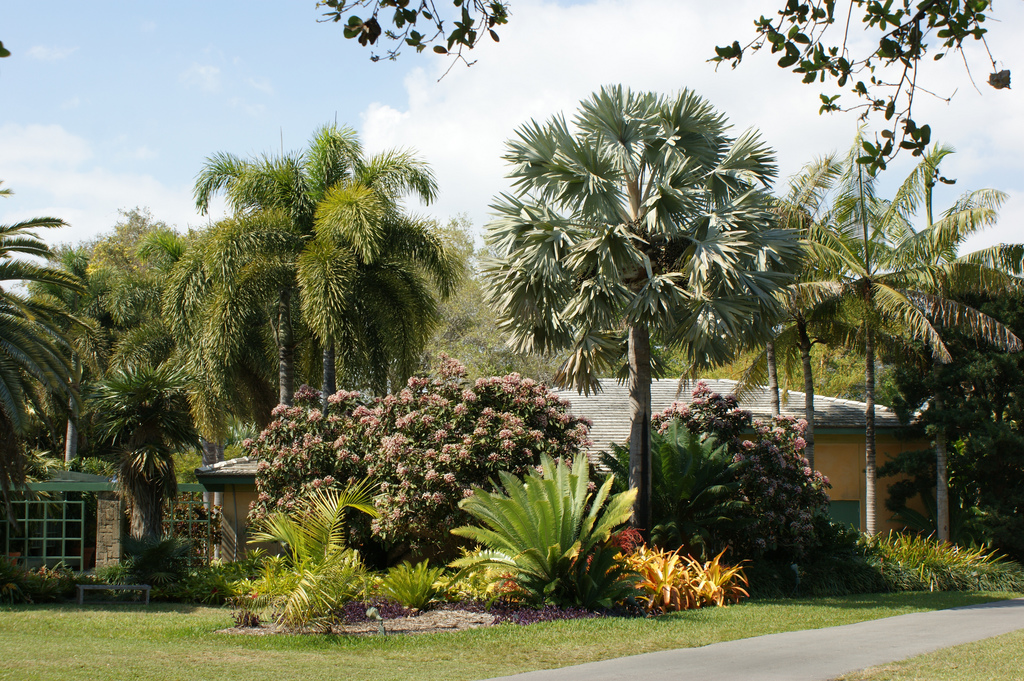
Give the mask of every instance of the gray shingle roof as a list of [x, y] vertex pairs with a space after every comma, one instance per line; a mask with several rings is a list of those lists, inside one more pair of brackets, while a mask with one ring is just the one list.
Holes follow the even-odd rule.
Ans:
[[[590, 439], [594, 442], [589, 451], [594, 452], [610, 449], [610, 443], [623, 443], [628, 440], [630, 427], [630, 413], [628, 388], [613, 379], [601, 379], [602, 391], [588, 396], [582, 395], [573, 390], [561, 390], [556, 393], [571, 404], [570, 410], [575, 415], [591, 419]], [[865, 403], [816, 395], [814, 401], [815, 426], [817, 431], [828, 429], [865, 429]], [[677, 379], [654, 379], [651, 387], [652, 413], [662, 412], [676, 402], [689, 404], [696, 381], [690, 381], [681, 387]], [[771, 418], [769, 391], [764, 387], [751, 389], [739, 399], [739, 408], [752, 412], [755, 418]], [[781, 406], [782, 415], [804, 418], [804, 392], [789, 391]], [[887, 407], [876, 405], [876, 429], [888, 429], [900, 427], [896, 413]], [[733, 394], [738, 382], [729, 380], [703, 380], [712, 391], [722, 394]]]
[[212, 475], [241, 476], [256, 476], [258, 462], [255, 458], [245, 457], [240, 457], [208, 465], [195, 469], [196, 474], [200, 477]]

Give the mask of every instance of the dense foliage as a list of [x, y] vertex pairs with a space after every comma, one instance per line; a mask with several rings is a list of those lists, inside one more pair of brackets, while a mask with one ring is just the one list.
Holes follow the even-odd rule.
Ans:
[[476, 486], [488, 486], [501, 470], [520, 476], [544, 454], [556, 458], [574, 458], [586, 441], [587, 423], [568, 414], [566, 404], [541, 384], [516, 374], [479, 380], [470, 385], [461, 380], [466, 370], [457, 362], [444, 358], [435, 377], [413, 377], [399, 393], [373, 399], [355, 392], [340, 391], [329, 398], [326, 415], [320, 408], [318, 392], [301, 388], [296, 394], [296, 406], [275, 408], [276, 420], [254, 441], [247, 442], [248, 454], [260, 460], [256, 481], [258, 496], [251, 515], [258, 520], [273, 510], [292, 510], [302, 497], [317, 489], [345, 484], [368, 476], [381, 485], [375, 504], [381, 516], [373, 522], [372, 532], [380, 540], [418, 550], [445, 550], [452, 541], [448, 530], [469, 520], [457, 505]]
[[[703, 382], [694, 387], [692, 402], [688, 405], [677, 403], [653, 418], [654, 427], [664, 434], [676, 420], [691, 432], [711, 435], [729, 448], [734, 460], [745, 464], [737, 471], [740, 496], [749, 504], [749, 513], [753, 522], [740, 525], [731, 542], [740, 556], [757, 556], [773, 549], [801, 555], [815, 543], [814, 516], [828, 510], [828, 480], [818, 472], [811, 469], [802, 454], [805, 443], [802, 437], [802, 422], [786, 417], [776, 418], [769, 422], [754, 420], [749, 412], [739, 409], [736, 398], [713, 393]], [[745, 433], [752, 428], [753, 436]]]
[[[950, 524], [954, 540], [987, 542], [1019, 561], [1024, 559], [1024, 377], [1024, 353], [1007, 353], [975, 341], [967, 334], [944, 328], [942, 334], [956, 361], [948, 364], [936, 364], [920, 348], [906, 354], [904, 362], [892, 369], [893, 406], [904, 419], [920, 411], [918, 418], [933, 439], [940, 430], [949, 442]], [[920, 494], [925, 503], [926, 517], [916, 518], [920, 531], [934, 531], [936, 474], [934, 451], [903, 453], [879, 471], [880, 475], [902, 474], [906, 477], [890, 485], [889, 509], [907, 517], [907, 501]], [[1015, 293], [998, 296], [963, 296], [963, 302], [988, 314], [1010, 327], [1020, 337], [1024, 337], [1024, 294]]]

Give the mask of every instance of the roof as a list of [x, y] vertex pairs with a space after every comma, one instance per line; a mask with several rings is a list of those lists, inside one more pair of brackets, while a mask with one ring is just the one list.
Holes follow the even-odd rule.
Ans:
[[245, 484], [254, 484], [257, 471], [258, 461], [254, 458], [246, 457], [237, 458], [211, 464], [194, 469], [199, 482], [210, 491], [223, 491], [224, 485]]
[[[570, 389], [557, 391], [558, 396], [570, 402], [570, 410], [574, 415], [587, 418], [593, 422], [590, 431], [591, 452], [609, 450], [612, 443], [624, 443], [629, 439], [631, 413], [627, 386], [614, 379], [601, 379], [601, 391], [587, 396]], [[815, 432], [843, 430], [862, 430], [866, 428], [865, 403], [856, 401], [815, 395], [814, 404]], [[652, 414], [662, 412], [676, 402], [686, 404], [690, 403], [692, 390], [697, 381], [682, 383], [676, 379], [654, 379], [651, 386]], [[765, 386], [749, 390], [739, 398], [739, 408], [752, 412], [755, 418], [767, 419], [771, 417], [769, 391]], [[788, 391], [780, 406], [781, 415], [804, 419], [804, 392]], [[902, 425], [893, 410], [877, 404], [875, 408], [876, 429], [880, 430], [897, 428]], [[702, 380], [712, 391], [721, 394], [734, 394], [739, 382], [730, 380]]]

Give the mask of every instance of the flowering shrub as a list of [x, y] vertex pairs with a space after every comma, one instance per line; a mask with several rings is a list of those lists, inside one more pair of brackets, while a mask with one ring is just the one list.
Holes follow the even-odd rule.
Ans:
[[[802, 555], [815, 542], [814, 515], [827, 511], [829, 502], [826, 491], [830, 486], [827, 478], [811, 468], [803, 453], [806, 444], [803, 438], [805, 422], [788, 417], [777, 417], [768, 422], [754, 420], [749, 412], [740, 410], [734, 397], [713, 393], [702, 381], [693, 390], [693, 401], [688, 405], [676, 403], [651, 420], [660, 433], [666, 432], [672, 419], [680, 419], [690, 431], [714, 434], [719, 441], [728, 445], [735, 461], [745, 463], [740, 473], [740, 491], [749, 504], [754, 521], [741, 529], [735, 548], [748, 555], [760, 555], [769, 550], [786, 549]], [[754, 430], [753, 437], [743, 432]]]
[[571, 459], [587, 444], [587, 422], [567, 413], [567, 405], [543, 385], [517, 374], [477, 380], [472, 386], [464, 381], [465, 367], [443, 356], [436, 377], [412, 377], [400, 392], [372, 400], [355, 392], [340, 391], [329, 397], [326, 415], [321, 410], [320, 394], [306, 386], [296, 392], [295, 407], [277, 406], [273, 412], [276, 418], [256, 440], [244, 442], [248, 455], [259, 460], [256, 483], [258, 496], [249, 513], [257, 520], [273, 510], [293, 510], [298, 500], [318, 488], [342, 486], [368, 476], [381, 485], [375, 503], [381, 517], [373, 521], [372, 532], [381, 539], [421, 550], [429, 547], [445, 552], [450, 529], [468, 522], [468, 516], [458, 508], [458, 502], [472, 494], [473, 486], [488, 486], [501, 470], [520, 476], [539, 461], [540, 454]]

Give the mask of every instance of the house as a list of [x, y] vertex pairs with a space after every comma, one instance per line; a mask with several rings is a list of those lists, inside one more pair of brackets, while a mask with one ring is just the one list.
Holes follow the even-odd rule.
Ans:
[[[815, 467], [831, 480], [830, 492], [832, 518], [862, 529], [865, 525], [865, 434], [866, 428], [865, 403], [816, 395], [814, 401], [815, 431]], [[557, 391], [560, 397], [570, 402], [573, 415], [588, 418], [592, 423], [590, 434], [592, 444], [588, 453], [594, 458], [600, 451], [610, 451], [612, 443], [624, 444], [629, 440], [631, 414], [627, 386], [612, 379], [601, 379], [601, 391], [587, 396], [572, 390]], [[897, 439], [897, 432], [902, 427], [895, 413], [887, 407], [875, 405], [876, 463], [879, 467], [898, 453], [929, 448], [928, 441]], [[662, 412], [674, 403], [689, 403], [696, 381], [684, 382], [674, 379], [654, 379], [651, 388], [652, 415]], [[768, 388], [753, 388], [739, 397], [739, 408], [749, 411], [758, 419], [769, 419], [772, 415]], [[885, 507], [889, 484], [893, 479], [886, 478], [876, 484], [876, 528], [880, 531], [898, 529], [902, 526], [889, 520], [890, 513]], [[804, 393], [789, 391], [783, 398], [780, 411], [785, 416], [804, 418]], [[722, 394], [735, 394], [738, 382], [727, 380], [703, 380], [710, 390]]]

